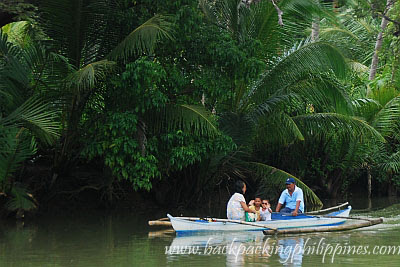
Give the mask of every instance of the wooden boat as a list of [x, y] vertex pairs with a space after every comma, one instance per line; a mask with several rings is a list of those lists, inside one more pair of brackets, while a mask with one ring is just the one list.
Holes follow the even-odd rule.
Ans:
[[344, 223], [349, 215], [352, 208], [349, 206], [345, 209], [334, 212], [324, 215], [314, 215], [316, 216], [302, 214], [295, 216], [277, 213], [272, 213], [272, 220], [268, 221], [260, 221], [252, 223], [240, 221], [221, 219], [191, 219], [174, 217], [169, 214], [167, 215], [174, 229], [177, 233], [195, 231], [250, 231], [275, 230], [308, 228], [339, 225]]

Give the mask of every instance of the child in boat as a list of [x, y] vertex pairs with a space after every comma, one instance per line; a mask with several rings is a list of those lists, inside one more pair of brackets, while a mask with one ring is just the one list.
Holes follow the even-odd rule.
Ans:
[[262, 208], [261, 207], [262, 199], [259, 197], [257, 197], [253, 200], [255, 201], [250, 201], [250, 205], [249, 209], [253, 210], [255, 212], [256, 216], [255, 220], [260, 221], [261, 217], [260, 219], [260, 212]]
[[271, 220], [271, 217], [272, 211], [270, 207], [269, 200], [265, 199], [261, 202], [262, 207], [260, 211], [260, 220], [262, 221]]

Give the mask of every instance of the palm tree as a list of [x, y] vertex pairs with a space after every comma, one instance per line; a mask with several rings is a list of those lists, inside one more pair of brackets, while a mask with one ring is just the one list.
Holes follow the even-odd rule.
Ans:
[[156, 15], [129, 32], [124, 37], [120, 31], [121, 27], [116, 27], [119, 14], [123, 8], [123, 1], [114, 2], [105, 0], [100, 1], [86, 0], [64, 0], [55, 2], [50, 0], [38, 0], [37, 6], [41, 15], [39, 24], [46, 36], [41, 42], [49, 43], [51, 48], [64, 56], [71, 65], [62, 75], [63, 81], [51, 93], [62, 100], [62, 136], [55, 159], [54, 168], [54, 177], [67, 170], [70, 165], [74, 163], [79, 152], [71, 152], [78, 149], [80, 120], [88, 102], [95, 93], [102, 88], [101, 82], [105, 81], [108, 74], [125, 61], [138, 55], [152, 53], [156, 42], [163, 38], [171, 38], [171, 25], [166, 16]]
[[41, 94], [40, 88], [50, 86], [49, 80], [57, 68], [53, 69], [50, 68], [53, 63], [62, 64], [62, 60], [58, 55], [49, 53], [41, 46], [26, 42], [24, 49], [8, 41], [8, 37], [0, 29], [0, 96], [0, 137], [0, 194], [9, 198], [6, 207], [10, 210], [31, 210], [37, 206], [34, 199], [24, 184], [24, 179], [19, 176], [19, 170], [28, 159], [35, 155], [38, 145], [52, 144], [59, 137], [58, 108]]
[[[398, 117], [399, 108], [398, 103], [398, 93], [393, 82], [393, 76], [388, 73], [380, 75], [374, 80], [369, 83], [372, 71], [368, 66], [372, 60], [371, 65], [376, 65], [377, 59], [375, 33], [379, 31], [378, 21], [368, 16], [364, 18], [354, 18], [354, 8], [351, 4], [349, 9], [346, 5], [346, 12], [342, 12], [342, 14], [333, 26], [328, 23], [322, 26], [321, 35], [322, 39], [335, 43], [340, 49], [345, 56], [352, 67], [347, 79], [350, 88], [349, 93], [352, 99], [354, 115], [363, 120], [380, 133], [389, 144], [384, 144], [373, 142], [368, 144], [368, 148], [365, 152], [363, 157], [360, 157], [362, 168], [367, 169], [368, 184], [371, 185], [372, 171], [376, 168], [385, 171], [382, 173], [396, 173], [396, 169], [389, 166], [396, 166], [397, 152], [391, 148], [396, 146], [397, 141]], [[369, 187], [369, 195], [371, 195], [371, 186]], [[390, 5], [385, 8], [390, 8]]]
[[387, 142], [386, 144], [372, 144], [365, 164], [368, 174], [369, 185], [372, 178], [371, 171], [371, 167], [374, 167], [386, 173], [390, 192], [393, 188], [392, 183], [393, 185], [392, 177], [399, 173], [398, 165], [400, 164], [398, 154], [398, 149], [397, 145], [399, 141], [398, 131], [400, 126], [398, 122], [400, 118], [400, 96], [399, 91], [387, 84], [379, 88], [373, 88], [370, 92], [369, 97], [356, 99], [354, 103], [357, 109], [357, 113], [356, 115], [364, 119], [367, 123], [373, 127], [384, 137]]
[[[202, 1], [203, 8], [212, 22], [220, 26], [221, 30], [229, 31], [240, 42], [248, 38], [256, 38], [262, 42], [263, 46], [260, 56], [266, 63], [267, 68], [256, 81], [246, 85], [237, 81], [233, 82], [233, 96], [228, 102], [219, 104], [216, 111], [221, 117], [220, 123], [223, 131], [233, 138], [241, 153], [236, 152], [236, 162], [244, 162], [233, 169], [237, 176], [246, 177], [250, 172], [259, 184], [282, 184], [290, 174], [265, 162], [259, 162], [254, 157], [254, 151], [272, 152], [272, 146], [283, 149], [293, 142], [307, 138], [335, 131], [342, 135], [364, 136], [369, 135], [382, 139], [381, 135], [373, 128], [363, 121], [347, 115], [352, 112], [351, 100], [335, 77], [345, 77], [347, 65], [341, 52], [331, 43], [322, 40], [311, 42], [307, 40], [300, 41], [293, 32], [300, 32], [310, 25], [313, 14], [323, 14], [322, 10], [312, 1], [302, 1], [292, 0], [282, 1], [278, 4], [283, 13], [288, 15], [283, 17], [285, 26], [281, 27], [276, 18], [275, 8], [270, 1], [263, 1], [248, 7], [242, 5], [242, 1], [228, 0], [219, 1]], [[318, 198], [300, 179], [296, 178], [311, 203], [322, 204]], [[317, 110], [311, 114], [305, 114], [307, 104], [311, 104]], [[295, 23], [291, 14], [303, 14], [299, 23]], [[247, 155], [238, 160], [237, 155]]]
[[[70, 66], [62, 75], [63, 79], [59, 86], [49, 93], [59, 100], [62, 107], [62, 129], [60, 141], [56, 148], [53, 171], [52, 186], [60, 175], [64, 175], [80, 160], [85, 149], [101, 136], [97, 133], [83, 145], [81, 140], [91, 134], [86, 130], [88, 123], [95, 128], [95, 124], [105, 125], [110, 117], [107, 111], [128, 121], [137, 115], [138, 124], [131, 127], [132, 131], [120, 138], [130, 139], [119, 147], [114, 145], [112, 149], [97, 150], [92, 153], [85, 154], [89, 160], [94, 156], [100, 158], [107, 173], [104, 184], [102, 178], [86, 183], [100, 185], [95, 187], [106, 191], [105, 195], [110, 201], [113, 197], [113, 187], [119, 179], [129, 180], [135, 190], [152, 188], [150, 179], [160, 176], [159, 171], [151, 168], [157, 160], [146, 150], [148, 136], [157, 136], [170, 130], [182, 130], [195, 135], [210, 136], [219, 135], [214, 116], [201, 105], [186, 104], [169, 102], [164, 106], [149, 110], [144, 114], [135, 114], [129, 118], [137, 107], [132, 100], [124, 111], [120, 102], [128, 99], [126, 87], [120, 90], [121, 94], [117, 95], [113, 90], [114, 86], [110, 81], [116, 77], [122, 78], [124, 85], [128, 85], [130, 77], [123, 78], [133, 63], [142, 63], [146, 59], [155, 58], [155, 46], [158, 41], [172, 39], [173, 26], [169, 16], [155, 15], [143, 23], [138, 21], [130, 13], [128, 1], [61, 0], [56, 3], [50, 0], [40, 0], [37, 5], [41, 15], [39, 23], [45, 35], [41, 42], [45, 42], [53, 51], [57, 51], [65, 57]], [[137, 141], [140, 147], [124, 154], [124, 147]], [[110, 108], [110, 103], [105, 100], [109, 92], [117, 104], [114, 109]], [[108, 159], [117, 148], [121, 148], [121, 157]], [[154, 84], [140, 84], [143, 93]], [[143, 158], [137, 159], [132, 155], [139, 151]], [[88, 120], [89, 109], [96, 119]], [[108, 137], [100, 141], [113, 142], [114, 138]], [[121, 22], [121, 17], [131, 17]], [[142, 72], [139, 77], [145, 76]], [[92, 109], [93, 102], [96, 108]], [[143, 160], [144, 156], [148, 161]]]

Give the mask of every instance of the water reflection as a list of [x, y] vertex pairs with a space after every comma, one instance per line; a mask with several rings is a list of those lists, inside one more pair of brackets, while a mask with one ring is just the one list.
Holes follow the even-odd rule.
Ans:
[[[331, 266], [399, 266], [400, 254], [376, 255], [364, 255], [353, 253], [353, 248], [368, 246], [371, 250], [375, 246], [381, 246], [385, 251], [385, 246], [399, 246], [400, 232], [400, 204], [386, 209], [362, 214], [375, 217], [385, 216], [385, 224], [378, 225], [346, 232], [267, 237], [260, 232], [205, 233], [192, 235], [178, 235], [170, 230], [165, 231], [149, 232], [154, 229], [147, 226], [147, 219], [137, 215], [127, 214], [82, 216], [53, 218], [47, 217], [37, 221], [15, 224], [15, 222], [0, 222], [0, 266], [14, 267], [25, 266], [63, 266], [86, 267], [91, 266], [102, 267], [117, 266], [121, 267], [142, 266], [188, 266], [193, 267], [210, 265], [215, 266], [318, 266], [324, 264]], [[327, 247], [326, 244], [343, 246], [342, 253], [325, 253]], [[183, 249], [184, 255], [173, 250], [174, 245]], [[189, 247], [199, 247], [195, 255], [193, 249], [189, 254]], [[345, 253], [344, 248], [351, 248], [351, 253]], [[324, 246], [318, 246], [321, 242]]]
[[202, 256], [225, 257], [226, 266], [243, 266], [249, 264], [261, 264], [274, 263], [274, 265], [289, 266], [301, 266], [302, 262], [305, 242], [303, 237], [265, 237], [262, 232], [243, 232], [241, 233], [209, 233], [211, 234], [202, 233], [179, 235], [174, 238], [168, 248], [167, 255], [168, 262], [171, 263], [178, 261], [183, 257], [194, 256]]
[[33, 244], [32, 242], [35, 238], [37, 234], [37, 227], [33, 226], [28, 227], [24, 227], [24, 223], [20, 221], [17, 221], [14, 226], [12, 230], [6, 230], [2, 227], [0, 234], [0, 239], [9, 241], [6, 243], [0, 241], [0, 251], [5, 251], [9, 247], [13, 247], [14, 249], [9, 256], [13, 256], [17, 257], [20, 251], [24, 251], [32, 248]]
[[290, 238], [280, 239], [278, 242], [279, 252], [280, 262], [285, 266], [301, 266], [302, 264], [302, 260], [304, 252], [304, 239], [300, 237], [296, 237], [298, 238]]

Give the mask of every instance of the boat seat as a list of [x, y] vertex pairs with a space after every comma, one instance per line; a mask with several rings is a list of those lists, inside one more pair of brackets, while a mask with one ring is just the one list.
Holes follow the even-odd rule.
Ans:
[[298, 214], [298, 216], [292, 216], [291, 214], [279, 213], [272, 213], [271, 219], [274, 220], [287, 220], [300, 219], [313, 218], [314, 216], [307, 215], [303, 214]]

